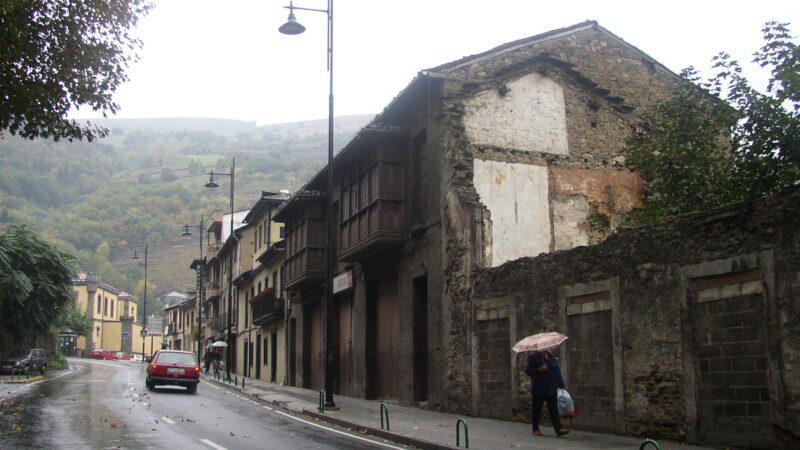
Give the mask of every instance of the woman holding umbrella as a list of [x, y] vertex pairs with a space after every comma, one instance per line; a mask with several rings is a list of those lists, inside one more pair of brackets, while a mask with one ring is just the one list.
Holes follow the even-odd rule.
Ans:
[[559, 415], [557, 399], [557, 390], [565, 386], [556, 358], [549, 350], [556, 347], [565, 341], [567, 337], [558, 333], [541, 333], [525, 338], [514, 347], [515, 352], [530, 351], [526, 364], [525, 373], [531, 378], [532, 410], [532, 428], [534, 436], [542, 436], [539, 426], [542, 406], [546, 402], [552, 424], [558, 437], [566, 434], [570, 431], [562, 426]]

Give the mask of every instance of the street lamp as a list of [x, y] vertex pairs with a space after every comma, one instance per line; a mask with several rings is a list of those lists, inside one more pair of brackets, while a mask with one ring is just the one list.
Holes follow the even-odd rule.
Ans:
[[197, 355], [198, 361], [201, 361], [202, 343], [201, 335], [202, 333], [202, 319], [203, 297], [203, 279], [205, 262], [203, 258], [203, 246], [204, 218], [201, 214], [200, 225], [193, 225], [185, 224], [182, 236], [187, 237], [192, 235], [188, 228], [198, 228], [200, 231], [200, 245], [199, 243], [200, 255], [199, 262], [197, 268], [198, 275], [197, 282], [197, 309], [198, 325], [197, 348]]
[[[147, 333], [147, 318], [146, 314], [147, 298], [147, 278], [148, 256], [148, 248], [147, 243], [145, 243], [144, 250], [144, 283], [143, 306], [142, 316], [143, 318], [143, 326], [141, 335], [142, 339], [142, 361], [145, 362], [145, 345]], [[137, 249], [134, 249], [134, 254], [132, 259], [137, 260], [139, 259]]]
[[326, 13], [327, 17], [327, 69], [329, 73], [328, 143], [327, 204], [326, 218], [327, 226], [325, 291], [325, 303], [323, 307], [323, 373], [325, 397], [324, 406], [330, 408], [335, 407], [332, 389], [333, 363], [332, 340], [329, 335], [331, 328], [332, 288], [334, 256], [333, 251], [334, 232], [333, 217], [333, 154], [334, 106], [333, 83], [333, 0], [328, 0], [326, 10], [318, 9], [295, 7], [291, 1], [289, 6], [284, 7], [290, 10], [287, 22], [278, 29], [282, 34], [295, 35], [305, 31], [305, 27], [297, 22], [294, 13], [294, 9]]
[[[228, 286], [227, 317], [227, 324], [226, 341], [228, 345], [226, 352], [226, 381], [231, 381], [231, 376], [230, 374], [232, 362], [232, 348], [231, 329], [232, 325], [231, 321], [232, 311], [232, 283], [233, 261], [233, 245], [229, 254], [229, 264], [227, 280]], [[214, 179], [214, 175], [221, 176], [230, 176], [230, 238], [234, 239], [234, 204], [235, 156], [232, 160], [232, 165], [229, 173], [215, 173], [213, 170], [209, 173], [210, 177], [209, 182], [204, 186], [210, 188], [215, 188], [219, 186]]]

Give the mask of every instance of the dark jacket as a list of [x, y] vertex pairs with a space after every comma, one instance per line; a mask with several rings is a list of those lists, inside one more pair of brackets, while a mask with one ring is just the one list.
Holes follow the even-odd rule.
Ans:
[[[528, 357], [526, 364], [525, 372], [531, 379], [531, 393], [534, 395], [549, 396], [556, 396], [558, 388], [566, 388], [558, 365], [556, 357], [548, 351], [542, 353], [538, 352], [532, 352]], [[540, 373], [539, 368], [546, 363], [549, 368], [545, 371]], [[548, 359], [545, 360], [543, 353], [547, 353]]]

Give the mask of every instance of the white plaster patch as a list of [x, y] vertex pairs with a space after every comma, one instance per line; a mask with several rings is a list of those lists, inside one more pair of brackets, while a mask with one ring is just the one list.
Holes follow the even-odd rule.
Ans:
[[553, 213], [553, 228], [554, 250], [567, 250], [580, 246], [589, 244], [589, 238], [587, 232], [579, 227], [579, 224], [585, 224], [588, 216], [589, 205], [585, 197], [576, 195], [561, 196], [554, 199], [552, 203]]
[[498, 266], [507, 261], [526, 256], [535, 256], [549, 251], [551, 236], [548, 197], [548, 172], [546, 167], [519, 163], [511, 163], [474, 159], [474, 184], [482, 202], [490, 212], [492, 224], [491, 229], [491, 249], [485, 249], [485, 254], [491, 254], [492, 267]]
[[507, 90], [503, 95], [496, 89], [481, 92], [464, 102], [465, 108], [464, 124], [467, 136], [473, 144], [482, 144], [524, 150], [566, 155], [568, 152], [565, 105], [562, 87], [554, 81], [534, 72], [506, 84]]

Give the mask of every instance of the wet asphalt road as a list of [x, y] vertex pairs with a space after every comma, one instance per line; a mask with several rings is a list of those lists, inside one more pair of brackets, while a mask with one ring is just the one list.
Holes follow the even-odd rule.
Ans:
[[107, 448], [198, 449], [206, 448], [227, 449], [354, 449], [401, 448], [358, 435], [332, 429], [301, 417], [296, 417], [252, 401], [202, 381], [195, 396], [178, 387], [164, 387], [148, 393], [144, 385], [144, 365], [122, 361], [74, 360], [76, 370], [66, 373], [51, 372], [45, 381], [24, 385], [0, 385], [0, 449], [59, 448], [80, 448], [103, 449]]

